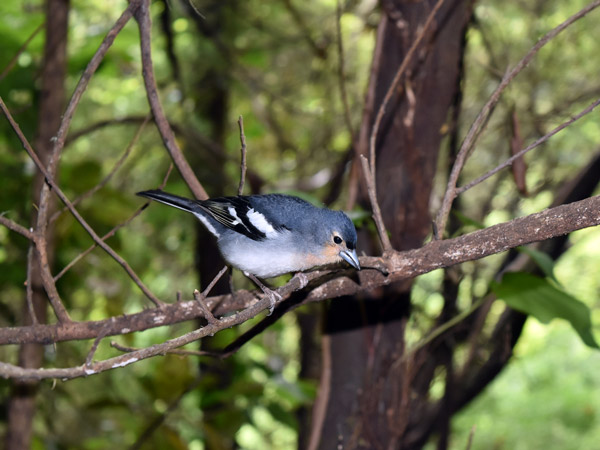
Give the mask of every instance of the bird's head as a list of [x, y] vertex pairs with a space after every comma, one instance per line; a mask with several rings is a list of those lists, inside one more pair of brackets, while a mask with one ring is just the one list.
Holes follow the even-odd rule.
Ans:
[[360, 265], [356, 251], [357, 235], [354, 225], [347, 215], [340, 211], [335, 211], [327, 210], [327, 217], [325, 222], [325, 226], [320, 234], [321, 243], [325, 256], [328, 261], [335, 261], [341, 258], [347, 262], [353, 267], [360, 271]]

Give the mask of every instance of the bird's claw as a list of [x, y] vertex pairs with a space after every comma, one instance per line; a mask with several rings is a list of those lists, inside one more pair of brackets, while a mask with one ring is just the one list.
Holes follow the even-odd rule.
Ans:
[[265, 294], [269, 299], [269, 311], [268, 315], [271, 315], [273, 312], [277, 302], [281, 300], [282, 300], [282, 296], [277, 292], [272, 290], [267, 291], [269, 292], [265, 292]]

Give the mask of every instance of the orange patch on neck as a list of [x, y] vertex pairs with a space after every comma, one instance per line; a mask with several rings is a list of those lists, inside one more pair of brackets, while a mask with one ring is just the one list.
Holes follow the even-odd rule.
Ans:
[[337, 246], [331, 245], [326, 245], [322, 252], [319, 254], [311, 253], [306, 255], [307, 267], [314, 267], [316, 266], [334, 263], [340, 261], [339, 250]]

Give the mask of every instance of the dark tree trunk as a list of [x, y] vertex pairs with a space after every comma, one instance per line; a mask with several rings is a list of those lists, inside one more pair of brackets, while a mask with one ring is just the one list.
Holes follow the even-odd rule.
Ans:
[[[323, 379], [318, 404], [326, 408], [322, 421], [316, 416], [313, 425], [313, 446], [324, 449], [331, 449], [341, 445], [345, 448], [409, 448], [406, 437], [409, 433], [409, 417], [427, 406], [427, 385], [417, 390], [420, 361], [403, 361], [405, 323], [410, 311], [410, 283], [402, 283], [370, 293], [370, 298], [347, 298], [333, 301], [327, 315], [327, 335], [325, 352], [331, 355], [330, 366], [323, 369], [332, 375]], [[471, 16], [471, 1], [452, 1], [443, 6], [406, 72], [397, 94], [390, 103], [381, 125], [376, 144], [378, 197], [385, 223], [395, 249], [401, 250], [419, 247], [431, 229], [429, 204], [440, 146], [451, 108], [459, 87], [465, 30]], [[367, 153], [368, 139], [376, 114], [402, 60], [436, 2], [431, 0], [420, 2], [383, 1], [383, 14], [379, 28], [367, 102], [358, 148], [359, 153]], [[440, 355], [426, 355], [434, 358]]]
[[[50, 153], [52, 149], [52, 140], [59, 128], [65, 102], [66, 57], [69, 4], [69, 0], [47, 0], [46, 5], [46, 21], [44, 59], [41, 75], [41, 88], [39, 100], [37, 133], [34, 143], [34, 147], [43, 163], [47, 166]], [[8, 424], [5, 442], [7, 450], [21, 450], [31, 447], [33, 417], [34, 419], [37, 387], [38, 383], [32, 382], [13, 382], [8, 408]], [[47, 299], [42, 285], [38, 262], [34, 260], [31, 267], [31, 277], [33, 308], [40, 324], [47, 321]], [[23, 367], [36, 368], [41, 366], [43, 358], [43, 346], [36, 344], [25, 344], [20, 347], [18, 364]], [[44, 182], [44, 177], [38, 171], [34, 178], [33, 201], [35, 205], [39, 204], [39, 198]], [[48, 247], [48, 260], [52, 263], [54, 251], [54, 239], [52, 226], [47, 228], [46, 239]], [[23, 310], [23, 321], [25, 325], [32, 324], [28, 308], [25, 304]], [[34, 207], [32, 214], [32, 225], [36, 223], [37, 215]], [[32, 257], [36, 259], [36, 252], [32, 252]]]

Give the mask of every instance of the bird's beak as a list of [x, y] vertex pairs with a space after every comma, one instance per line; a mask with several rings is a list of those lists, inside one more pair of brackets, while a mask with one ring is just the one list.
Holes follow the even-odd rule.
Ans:
[[358, 270], [360, 270], [360, 265], [357, 254], [356, 255], [356, 250], [344, 250], [339, 253], [339, 254], [341, 258], [342, 258], [352, 266]]

